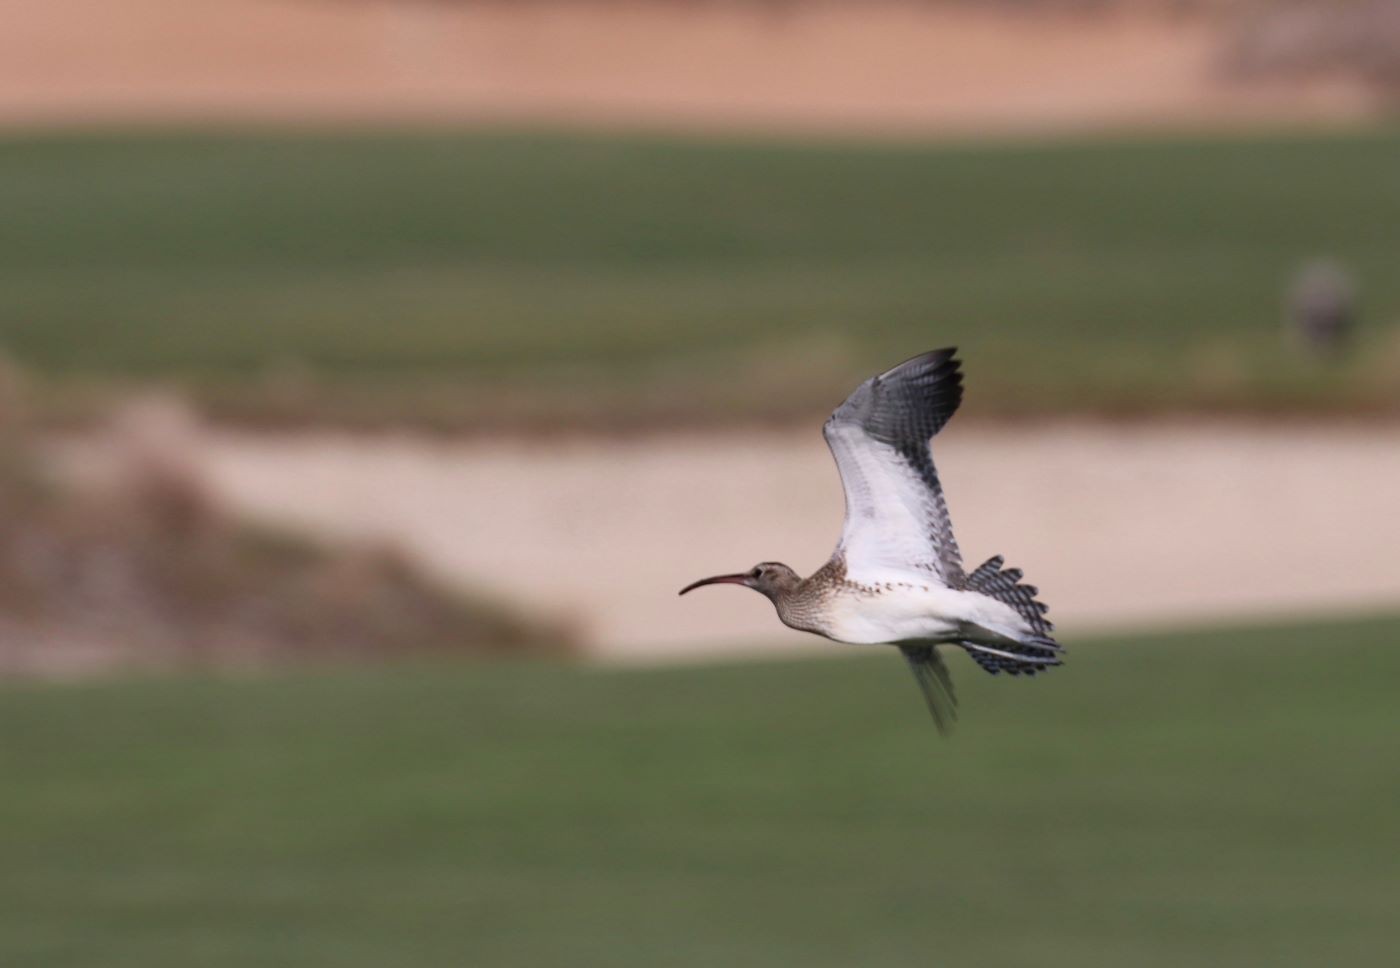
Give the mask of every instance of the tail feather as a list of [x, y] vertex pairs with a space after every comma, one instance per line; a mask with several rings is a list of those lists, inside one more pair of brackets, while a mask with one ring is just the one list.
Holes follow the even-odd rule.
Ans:
[[964, 587], [1009, 605], [1022, 617], [1032, 633], [1026, 637], [999, 643], [994, 647], [972, 642], [962, 642], [963, 646], [978, 665], [992, 674], [1033, 675], [1045, 667], [1061, 664], [1064, 650], [1053, 638], [1054, 624], [1046, 618], [1048, 606], [1037, 600], [1038, 589], [1032, 585], [1020, 583], [1024, 573], [1018, 568], [1003, 569], [1003, 556], [993, 556], [965, 577]]

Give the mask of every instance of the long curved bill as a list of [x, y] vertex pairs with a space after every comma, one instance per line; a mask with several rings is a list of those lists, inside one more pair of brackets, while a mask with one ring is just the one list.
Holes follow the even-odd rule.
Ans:
[[691, 584], [680, 590], [678, 594], [683, 595], [701, 586], [724, 583], [739, 584], [745, 584], [747, 577], [746, 573], [723, 575], [702, 579]]

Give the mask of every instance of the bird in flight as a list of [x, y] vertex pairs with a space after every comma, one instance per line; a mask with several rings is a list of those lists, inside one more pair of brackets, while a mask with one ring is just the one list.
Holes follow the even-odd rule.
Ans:
[[680, 595], [705, 585], [727, 583], [749, 587], [771, 599], [783, 624], [848, 644], [895, 644], [907, 659], [939, 731], [947, 733], [955, 719], [957, 703], [950, 674], [938, 650], [945, 645], [963, 648], [987, 673], [1029, 676], [1062, 662], [1063, 648], [1052, 636], [1053, 626], [1034, 586], [1021, 583], [1022, 572], [995, 555], [971, 571], [965, 571], [934, 462], [930, 442], [954, 414], [962, 399], [962, 379], [955, 349], [945, 348], [920, 355], [862, 383], [824, 424], [823, 434], [837, 464], [845, 495], [845, 518], [840, 541], [828, 562], [806, 579], [781, 562], [762, 562], [746, 572], [709, 577], [686, 586]]

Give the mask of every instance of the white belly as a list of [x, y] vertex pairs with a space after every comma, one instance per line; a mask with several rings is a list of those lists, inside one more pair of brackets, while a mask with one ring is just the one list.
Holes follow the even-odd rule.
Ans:
[[911, 640], [955, 640], [986, 637], [983, 629], [997, 636], [1013, 637], [1026, 631], [1023, 620], [1011, 607], [979, 593], [937, 586], [897, 585], [870, 595], [853, 592], [832, 596], [826, 613], [824, 633], [838, 641], [856, 644], [888, 643]]

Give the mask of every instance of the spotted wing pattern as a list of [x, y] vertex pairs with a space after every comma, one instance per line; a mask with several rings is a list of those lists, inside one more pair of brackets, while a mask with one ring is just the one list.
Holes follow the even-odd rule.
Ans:
[[822, 431], [837, 463], [845, 494], [846, 514], [837, 554], [844, 562], [846, 575], [855, 582], [884, 580], [891, 573], [911, 574], [949, 586], [959, 586], [964, 578], [961, 558], [932, 455], [930, 441], [954, 414], [962, 398], [962, 379], [953, 348], [924, 353], [866, 381], [830, 416]]

